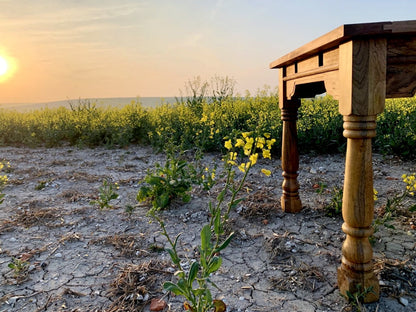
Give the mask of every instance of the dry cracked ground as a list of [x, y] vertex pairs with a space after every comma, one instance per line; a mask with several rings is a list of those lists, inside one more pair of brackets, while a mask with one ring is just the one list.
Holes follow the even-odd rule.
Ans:
[[[181, 299], [163, 292], [161, 286], [164, 280], [175, 279], [168, 255], [163, 249], [167, 244], [156, 223], [149, 223], [146, 205], [137, 205], [136, 198], [139, 182], [156, 162], [164, 163], [164, 156], [144, 147], [133, 146], [126, 149], [83, 149], [71, 148], [37, 149], [0, 147], [0, 156], [12, 165], [7, 171], [9, 182], [5, 189], [5, 201], [0, 207], [0, 311], [148, 311], [151, 298], [163, 298], [168, 304], [164, 311], [182, 311]], [[301, 195], [304, 207], [298, 215], [282, 213], [279, 201], [282, 182], [280, 160], [274, 159], [259, 165], [273, 171], [270, 177], [262, 176], [253, 169], [246, 186], [249, 191], [246, 201], [232, 214], [230, 228], [238, 234], [222, 255], [224, 259], [222, 267], [213, 278], [222, 291], [212, 291], [226, 303], [229, 311], [353, 311], [358, 308], [339, 295], [336, 283], [336, 269], [340, 263], [340, 252], [344, 235], [341, 230], [341, 216], [328, 216], [324, 208], [335, 196], [334, 188], [343, 185], [343, 155], [314, 156], [305, 154], [301, 159], [300, 177]], [[359, 307], [363, 311], [416, 311], [416, 215], [408, 211], [405, 206], [395, 211], [391, 220], [379, 226], [373, 238], [375, 266], [381, 285], [381, 297], [379, 302]], [[182, 232], [180, 247], [185, 266], [195, 258], [201, 227], [208, 221], [208, 201], [215, 201], [220, 185], [208, 192], [197, 187], [192, 190], [192, 200], [186, 204], [177, 202], [161, 214], [172, 236]], [[379, 199], [376, 203], [376, 215], [383, 215], [387, 200], [402, 193], [405, 186], [401, 179], [402, 174], [416, 172], [416, 164], [395, 158], [374, 155], [374, 177]], [[114, 208], [101, 210], [90, 201], [96, 199], [103, 178], [120, 183], [119, 198], [111, 202]], [[220, 162], [220, 155], [208, 155], [205, 162]], [[405, 204], [415, 204], [415, 199], [405, 198]], [[126, 212], [126, 207], [136, 207], [131, 214]], [[16, 264], [14, 269], [9, 267], [10, 262]]]

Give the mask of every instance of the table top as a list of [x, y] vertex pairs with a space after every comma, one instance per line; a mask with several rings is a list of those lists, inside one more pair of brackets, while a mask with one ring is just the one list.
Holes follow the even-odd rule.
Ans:
[[339, 27], [287, 54], [274, 61], [270, 64], [270, 68], [280, 68], [316, 54], [322, 51], [330, 49], [338, 46], [342, 43], [351, 40], [355, 38], [396, 36], [410, 34], [416, 34], [416, 20], [411, 20], [409, 21], [396, 21], [355, 24], [346, 24]]

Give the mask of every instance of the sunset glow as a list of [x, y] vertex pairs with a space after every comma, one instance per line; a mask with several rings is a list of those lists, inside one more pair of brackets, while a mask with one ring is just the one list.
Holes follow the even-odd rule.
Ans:
[[1, 76], [7, 73], [8, 67], [7, 61], [1, 56], [0, 57], [0, 76]]
[[30, 1], [0, 1], [0, 55], [5, 59], [0, 61], [0, 103], [31, 103], [83, 98], [132, 97], [173, 97], [181, 94], [187, 82], [199, 76], [205, 82], [216, 76], [233, 78], [236, 82], [234, 92], [244, 96], [248, 90], [253, 95], [267, 85], [274, 89], [278, 83], [278, 72], [268, 68], [270, 62], [321, 35], [343, 24], [385, 21], [413, 20], [416, 7], [416, 1], [401, 0], [343, 1], [332, 1], [330, 6], [326, 0], [306, 1], [269, 0], [259, 1], [217, 0], [208, 1], [170, 0], [146, 0], [68, 1], [38, 0], [35, 5]]

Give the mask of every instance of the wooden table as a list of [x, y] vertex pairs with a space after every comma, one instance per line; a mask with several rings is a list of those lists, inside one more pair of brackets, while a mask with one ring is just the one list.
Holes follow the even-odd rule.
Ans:
[[344, 222], [341, 229], [347, 234], [342, 249], [342, 262], [338, 270], [338, 284], [341, 294], [356, 292], [359, 284], [361, 289], [372, 287], [373, 292], [365, 297], [364, 302], [373, 302], [379, 300], [379, 284], [373, 270], [373, 251], [368, 239], [373, 232], [372, 225], [374, 204], [373, 195], [372, 149], [371, 140], [376, 134], [376, 116], [384, 110], [385, 98], [412, 97], [416, 91], [416, 21], [401, 21], [343, 25], [284, 56], [271, 63], [269, 68], [279, 68], [279, 103], [283, 125], [282, 151], [283, 193], [281, 200], [283, 210], [287, 212], [299, 212], [302, 206], [298, 191], [299, 185], [297, 180], [299, 164], [299, 158], [297, 146], [297, 112], [303, 98], [308, 98], [326, 92], [339, 101], [339, 111], [343, 116], [344, 135], [347, 139], [347, 144], [342, 211]]

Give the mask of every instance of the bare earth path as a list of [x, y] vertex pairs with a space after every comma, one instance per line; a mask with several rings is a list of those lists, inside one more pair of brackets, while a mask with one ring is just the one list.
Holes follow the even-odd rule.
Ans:
[[[155, 163], [164, 161], [163, 155], [155, 155], [150, 148], [134, 146], [126, 149], [79, 149], [75, 148], [35, 149], [0, 147], [0, 158], [10, 161], [9, 182], [5, 190], [5, 201], [0, 207], [0, 311], [134, 311], [148, 311], [152, 297], [162, 298], [169, 304], [165, 311], [182, 311], [180, 299], [161, 292], [161, 282], [174, 278], [167, 253], [162, 250], [167, 242], [158, 234], [158, 226], [146, 217], [147, 206], [138, 206], [131, 215], [125, 212], [127, 205], [135, 206], [138, 182]], [[301, 197], [305, 208], [297, 215], [283, 214], [280, 209], [281, 181], [280, 159], [263, 164], [274, 173], [267, 178], [253, 171], [246, 186], [251, 190], [246, 201], [232, 215], [231, 228], [238, 233], [230, 247], [223, 252], [223, 266], [213, 279], [222, 290], [214, 293], [225, 301], [229, 311], [353, 311], [345, 299], [340, 296], [336, 287], [336, 269], [340, 262], [340, 251], [344, 236], [341, 230], [342, 218], [326, 216], [323, 206], [331, 200], [333, 187], [343, 185], [343, 155], [302, 156], [300, 173]], [[375, 235], [374, 252], [375, 264], [381, 280], [382, 290], [380, 302], [365, 306], [366, 311], [416, 311], [416, 215], [401, 209], [390, 223], [396, 227], [392, 229], [381, 226]], [[176, 203], [162, 215], [171, 234], [182, 232], [181, 248], [190, 261], [194, 257], [201, 227], [208, 219], [208, 202], [215, 199], [218, 189], [213, 189], [210, 194], [196, 187], [192, 192], [192, 201], [187, 204]], [[376, 211], [381, 210], [386, 201], [404, 190], [401, 174], [416, 172], [416, 163], [374, 155], [375, 186], [379, 199], [376, 203]], [[100, 210], [89, 202], [97, 197], [99, 187], [105, 177], [119, 183], [119, 199], [112, 201], [114, 209]], [[16, 275], [8, 266], [14, 257], [29, 262], [28, 270]], [[210, 155], [206, 161], [216, 160], [220, 164], [220, 155]], [[321, 193], [316, 192], [319, 185], [325, 185]]]

